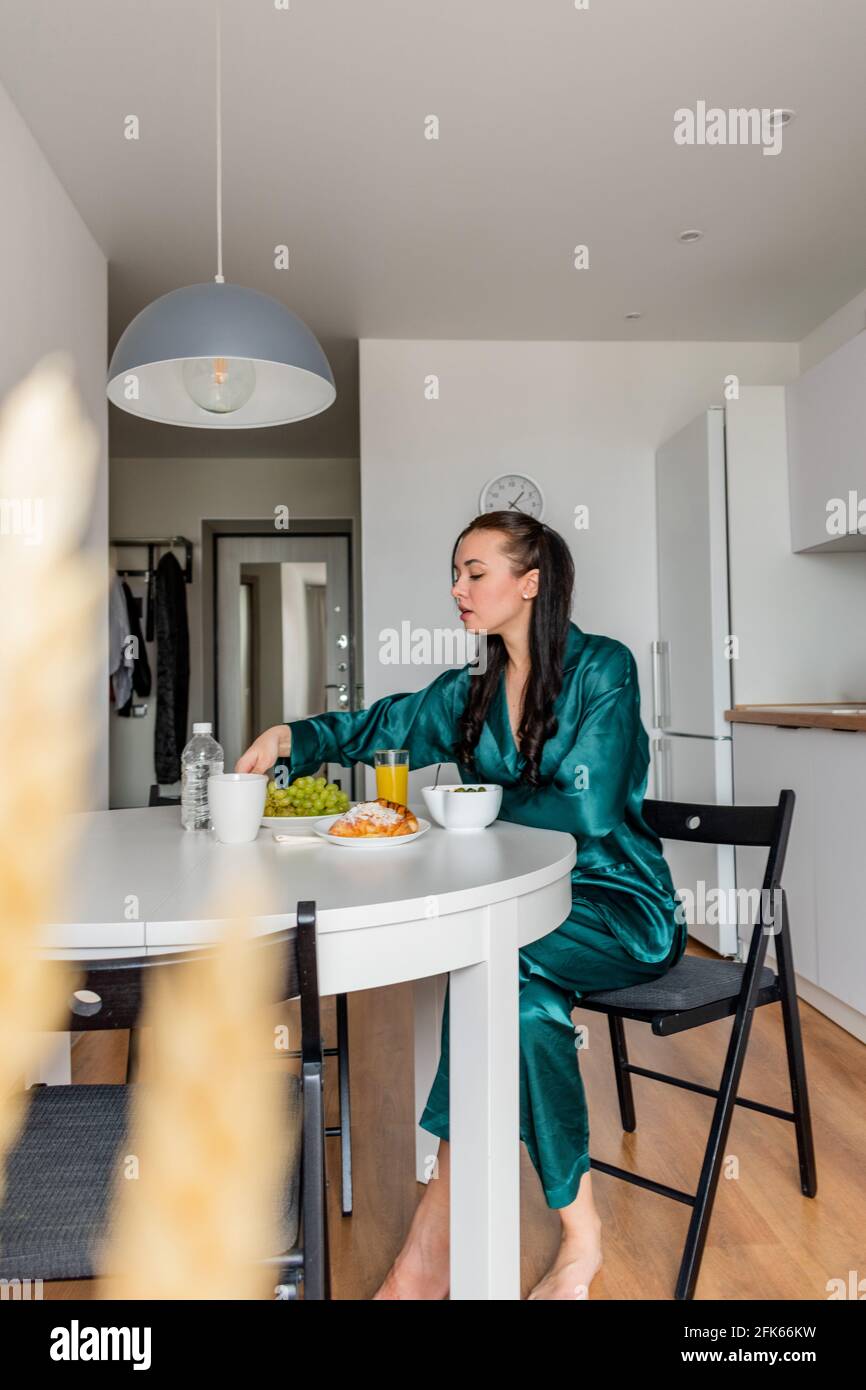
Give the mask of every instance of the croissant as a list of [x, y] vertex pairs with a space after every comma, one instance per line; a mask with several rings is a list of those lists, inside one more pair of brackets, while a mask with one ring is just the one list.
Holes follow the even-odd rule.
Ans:
[[360, 802], [331, 824], [328, 834], [346, 837], [393, 837], [415, 833], [419, 829], [417, 818], [405, 805], [381, 797], [372, 801]]

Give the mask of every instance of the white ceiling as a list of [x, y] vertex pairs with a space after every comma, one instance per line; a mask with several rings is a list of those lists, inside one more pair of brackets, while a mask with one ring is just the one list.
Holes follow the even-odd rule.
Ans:
[[[797, 340], [866, 286], [866, 0], [592, 0], [583, 12], [570, 0], [291, 0], [287, 12], [268, 0], [223, 0], [225, 277], [278, 296], [310, 323], [329, 355], [337, 377], [338, 402], [320, 417], [284, 429], [222, 434], [157, 426], [112, 410], [113, 453], [357, 454], [357, 338], [412, 338]], [[0, 0], [0, 77], [110, 261], [111, 346], [132, 316], [156, 295], [214, 274], [213, 0]], [[791, 107], [797, 111], [777, 158], [754, 146], [680, 147], [673, 142], [674, 111], [701, 101], [719, 107]], [[273, 246], [290, 245], [291, 270], [273, 269]], [[576, 243], [590, 246], [590, 270], [571, 268]], [[424, 139], [424, 118], [432, 112], [441, 122], [439, 142]], [[676, 234], [690, 226], [705, 230], [703, 241], [682, 246]], [[140, 117], [140, 141], [123, 139], [123, 118]]]

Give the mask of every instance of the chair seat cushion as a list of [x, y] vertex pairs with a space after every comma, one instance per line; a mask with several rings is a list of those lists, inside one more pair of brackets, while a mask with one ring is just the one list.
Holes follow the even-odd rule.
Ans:
[[[578, 1000], [578, 1007], [585, 1003], [608, 1005], [656, 1013], [685, 1011], [720, 1001], [734, 999], [740, 994], [745, 963], [688, 955], [684, 955], [674, 967], [657, 979], [620, 989], [591, 992]], [[759, 988], [772, 987], [776, 981], [775, 973], [765, 965], [760, 972]]]
[[[97, 1276], [101, 1271], [94, 1266], [99, 1247], [107, 1233], [107, 1221], [129, 1121], [129, 1100], [139, 1083], [131, 1085], [64, 1085], [33, 1088], [25, 1123], [7, 1159], [6, 1188], [0, 1212], [0, 1278], [58, 1280]], [[286, 1252], [298, 1244], [302, 1115], [299, 1077], [286, 1072], [288, 1106], [289, 1146], [278, 1254]]]

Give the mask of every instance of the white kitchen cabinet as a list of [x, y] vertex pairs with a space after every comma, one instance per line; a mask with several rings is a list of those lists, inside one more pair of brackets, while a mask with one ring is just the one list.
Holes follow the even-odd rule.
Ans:
[[866, 863], [866, 732], [849, 732], [816, 728], [809, 731], [813, 749], [815, 801], [815, 879], [818, 969], [817, 982], [826, 991], [866, 1015], [866, 902], [862, 876]]
[[[785, 727], [732, 722], [734, 758], [734, 804], [776, 805], [781, 789], [792, 788], [796, 798], [782, 881], [786, 893], [795, 972], [813, 983], [818, 983], [819, 961], [816, 925], [815, 835], [816, 803], [813, 739], [821, 731], [811, 728]], [[736, 880], [738, 889], [761, 889], [768, 852], [759, 848], [736, 847]], [[775, 965], [774, 938], [768, 939], [767, 962]], [[750, 935], [747, 925], [740, 925], [739, 934], [748, 946]], [[849, 736], [828, 731], [829, 738]]]
[[851, 533], [836, 538], [827, 531], [827, 503], [836, 497], [848, 504], [849, 491], [866, 502], [866, 391], [866, 331], [861, 332], [786, 386], [789, 486], [791, 521], [791, 549], [796, 552], [816, 549], [849, 551], [866, 549], [866, 534], [858, 532], [856, 518]]

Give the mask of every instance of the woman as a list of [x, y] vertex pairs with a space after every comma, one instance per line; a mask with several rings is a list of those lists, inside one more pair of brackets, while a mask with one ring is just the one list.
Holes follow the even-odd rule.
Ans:
[[[237, 762], [237, 771], [267, 771], [279, 757], [289, 758], [291, 775], [311, 774], [324, 762], [371, 764], [376, 747], [408, 747], [413, 768], [454, 761], [464, 781], [489, 781], [503, 785], [500, 820], [574, 833], [578, 845], [570, 915], [559, 928], [519, 952], [520, 1026], [520, 1133], [540, 1178], [547, 1202], [561, 1217], [561, 1245], [552, 1267], [529, 1295], [532, 1300], [583, 1298], [602, 1261], [599, 1218], [592, 1199], [587, 1114], [571, 1012], [583, 993], [632, 985], [664, 974], [683, 954], [687, 938], [660, 840], [641, 818], [648, 768], [648, 738], [641, 721], [636, 664], [628, 647], [609, 637], [585, 633], [570, 619], [575, 571], [568, 546], [557, 532], [522, 513], [501, 511], [477, 516], [459, 536], [452, 553], [452, 592], [467, 630], [487, 632], [487, 670], [470, 675], [469, 665], [444, 672], [421, 691], [383, 697], [366, 710], [332, 712], [266, 730]], [[449, 1288], [448, 997], [446, 992], [440, 1063], [420, 1125], [440, 1137], [437, 1181], [428, 1182], [404, 1246], [375, 1297], [381, 1299], [442, 1299]]]

